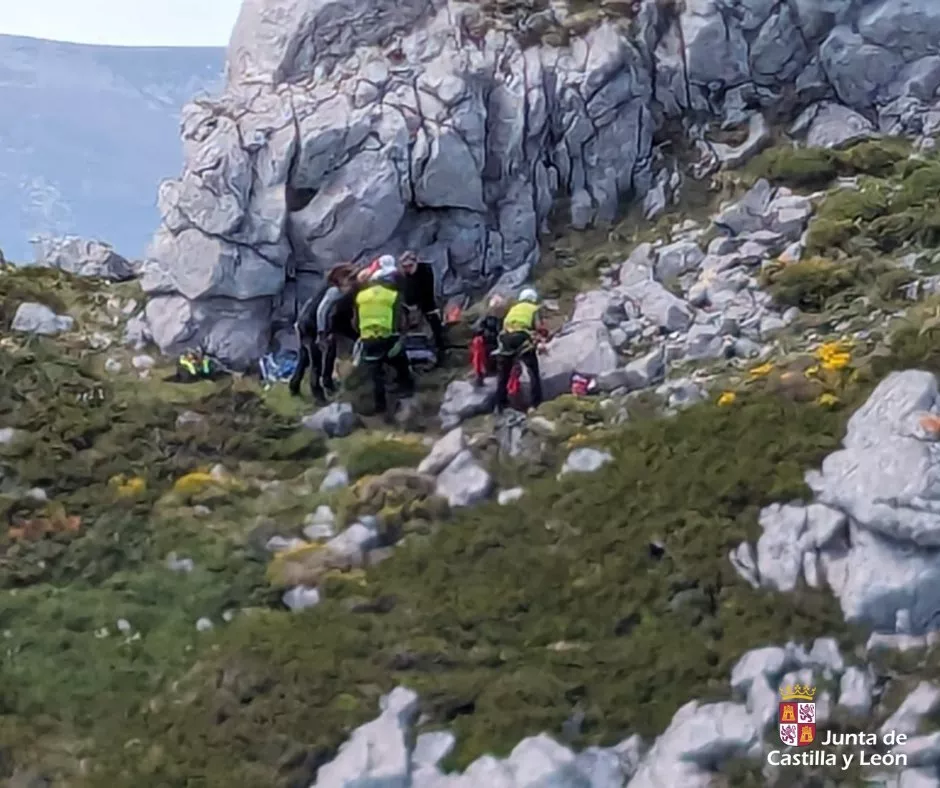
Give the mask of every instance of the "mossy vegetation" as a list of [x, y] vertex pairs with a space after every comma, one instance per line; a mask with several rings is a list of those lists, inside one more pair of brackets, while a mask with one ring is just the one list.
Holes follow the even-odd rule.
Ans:
[[832, 181], [841, 176], [847, 177], [864, 175], [884, 177], [900, 170], [910, 154], [910, 144], [904, 140], [892, 138], [862, 141], [844, 150], [796, 147], [781, 145], [765, 150], [750, 163], [746, 169], [752, 177], [765, 177], [776, 185], [782, 185], [798, 190], [814, 190], [826, 188]]
[[[667, 420], [646, 420], [605, 441], [617, 461], [595, 475], [534, 483], [522, 501], [510, 507], [487, 505], [457, 515], [429, 536], [410, 540], [357, 582], [333, 583], [320, 607], [299, 616], [276, 613], [239, 616], [201, 654], [195, 669], [127, 725], [123, 739], [145, 742], [140, 748], [112, 747], [98, 760], [89, 784], [179, 784], [201, 775], [207, 785], [300, 783], [354, 725], [374, 716], [378, 696], [400, 681], [421, 691], [430, 723], [450, 725], [460, 736], [459, 766], [485, 751], [504, 752], [523, 736], [538, 730], [557, 731], [576, 703], [587, 712], [581, 743], [613, 741], [631, 732], [655, 735], [687, 698], [724, 695], [731, 663], [747, 648], [777, 640], [847, 632], [833, 598], [807, 589], [785, 596], [752, 590], [737, 579], [726, 558], [729, 547], [755, 535], [758, 509], [767, 502], [806, 496], [801, 473], [838, 444], [847, 412], [810, 407], [758, 393], [725, 410], [702, 404]], [[665, 545], [665, 556], [649, 549], [653, 540]]]
[[821, 204], [809, 227], [806, 250], [811, 254], [829, 256], [836, 254], [857, 255], [864, 251], [891, 253], [908, 246], [933, 247], [940, 245], [940, 160], [936, 155], [911, 157], [909, 142], [896, 139], [881, 139], [862, 142], [842, 151], [781, 147], [776, 147], [764, 152], [748, 167], [752, 177], [766, 177], [774, 183], [800, 190], [821, 190], [831, 186], [837, 176], [858, 177], [858, 185], [832, 189]]
[[785, 307], [798, 307], [804, 312], [819, 313], [846, 306], [859, 297], [866, 297], [880, 305], [899, 302], [902, 298], [902, 290], [914, 277], [912, 273], [869, 255], [853, 259], [832, 260], [819, 257], [812, 257], [795, 263], [771, 265], [762, 273], [762, 283], [769, 291], [778, 305]]

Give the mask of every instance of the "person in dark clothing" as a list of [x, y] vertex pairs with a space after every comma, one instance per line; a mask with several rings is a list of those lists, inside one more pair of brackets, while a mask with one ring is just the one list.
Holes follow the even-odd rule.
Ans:
[[497, 378], [496, 411], [500, 414], [509, 404], [509, 383], [514, 365], [518, 361], [525, 365], [529, 373], [530, 383], [530, 407], [535, 408], [542, 403], [542, 393], [538, 354], [538, 343], [548, 334], [539, 314], [538, 295], [534, 289], [526, 287], [519, 295], [517, 303], [509, 309], [503, 321], [503, 329], [499, 336], [497, 354]]
[[504, 299], [498, 295], [493, 295], [487, 305], [487, 311], [474, 324], [472, 328], [471, 359], [476, 385], [483, 386], [486, 376], [491, 374], [495, 371], [496, 353], [498, 346], [498, 339], [502, 329], [505, 306]]
[[374, 390], [375, 413], [385, 414], [388, 410], [384, 368], [387, 363], [396, 371], [399, 392], [402, 397], [411, 397], [414, 392], [414, 382], [401, 336], [405, 321], [399, 292], [395, 289], [396, 270], [393, 260], [391, 265], [381, 267], [373, 273], [367, 286], [356, 294], [356, 327], [360, 335], [361, 349], [361, 359], [370, 367]]
[[351, 266], [344, 264], [335, 267], [330, 271], [325, 282], [301, 308], [295, 326], [299, 342], [299, 357], [297, 366], [288, 384], [292, 396], [298, 396], [304, 376], [310, 369], [310, 385], [313, 398], [319, 404], [325, 404], [327, 394], [334, 391], [333, 371], [336, 358], [336, 335], [357, 339], [353, 322], [355, 287], [354, 270]]
[[445, 340], [445, 330], [441, 312], [436, 301], [436, 285], [433, 267], [428, 263], [419, 260], [415, 253], [408, 251], [401, 255], [399, 262], [399, 268], [402, 274], [399, 281], [403, 302], [406, 307], [419, 309], [430, 327], [434, 341], [438, 365], [443, 364], [446, 347]]

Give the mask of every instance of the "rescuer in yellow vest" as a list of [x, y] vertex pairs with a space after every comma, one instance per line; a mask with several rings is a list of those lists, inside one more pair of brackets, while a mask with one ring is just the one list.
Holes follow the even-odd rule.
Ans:
[[404, 321], [399, 293], [395, 287], [397, 268], [393, 257], [389, 265], [381, 265], [372, 273], [366, 286], [358, 292], [355, 302], [355, 319], [361, 345], [361, 358], [370, 367], [374, 388], [375, 413], [387, 413], [387, 401], [384, 371], [385, 363], [395, 369], [400, 396], [409, 398], [414, 392], [414, 382], [400, 334]]
[[496, 411], [500, 414], [509, 404], [508, 385], [513, 366], [519, 361], [527, 367], [530, 380], [530, 407], [538, 407], [542, 401], [541, 379], [537, 351], [539, 342], [546, 334], [539, 310], [539, 296], [533, 288], [527, 287], [521, 291], [516, 302], [508, 311], [503, 320], [502, 331], [499, 335], [497, 353], [497, 380]]

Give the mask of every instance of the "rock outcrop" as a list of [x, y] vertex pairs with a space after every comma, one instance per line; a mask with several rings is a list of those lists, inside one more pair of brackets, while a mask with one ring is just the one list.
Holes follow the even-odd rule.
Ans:
[[[831, 4], [761, 3], [730, 9], [714, 0], [692, 0], [678, 14], [673, 4], [645, 0], [630, 30], [607, 21], [565, 46], [521, 46], [517, 36], [487, 25], [479, 10], [437, 0], [380, 1], [369, 5], [301, 0], [246, 0], [230, 45], [227, 89], [219, 99], [188, 105], [182, 126], [186, 161], [181, 178], [163, 183], [158, 200], [163, 218], [144, 278], [154, 339], [166, 350], [196, 340], [234, 364], [247, 364], [264, 351], [273, 322], [288, 320], [327, 266], [340, 261], [411, 247], [433, 262], [444, 294], [500, 280], [519, 285], [538, 256], [538, 237], [557, 198], [570, 197], [570, 224], [576, 228], [613, 218], [622, 199], [644, 195], [654, 181], [652, 140], [663, 118], [683, 118], [707, 158], [733, 160], [739, 153], [717, 150], [691, 118], [720, 117], [730, 123], [751, 123], [754, 151], [764, 135], [753, 113], [788, 114], [823, 101], [825, 105], [802, 123], [809, 138], [833, 146], [871, 130], [922, 135], [940, 128], [936, 95], [940, 80], [940, 6], [930, 0], [842, 0]], [[228, 333], [234, 318], [239, 323], [237, 342]]]
[[925, 371], [910, 371], [892, 374], [877, 387], [866, 404], [851, 417], [842, 449], [827, 457], [820, 470], [807, 473], [806, 481], [817, 497], [812, 504], [771, 505], [761, 512], [762, 535], [757, 544], [756, 560], [746, 544], [731, 556], [740, 573], [755, 583], [788, 592], [802, 581], [815, 588], [826, 582], [840, 601], [847, 620], [864, 622], [880, 633], [917, 636], [936, 628], [940, 607], [938, 584], [940, 580], [940, 507], [935, 481], [940, 470], [940, 445], [934, 425], [940, 406], [936, 378]]

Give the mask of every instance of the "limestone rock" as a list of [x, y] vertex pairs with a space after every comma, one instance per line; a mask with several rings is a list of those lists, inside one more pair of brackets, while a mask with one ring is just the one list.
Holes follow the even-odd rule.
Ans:
[[304, 426], [310, 429], [321, 432], [331, 438], [347, 437], [358, 426], [359, 420], [350, 403], [334, 402], [310, 415], [304, 417], [302, 421]]
[[133, 278], [136, 274], [134, 267], [108, 244], [95, 240], [88, 240], [74, 237], [46, 239], [39, 243], [36, 249], [36, 264], [45, 267], [53, 267], [78, 276], [93, 277], [114, 281], [125, 281]]
[[46, 336], [54, 336], [71, 330], [74, 324], [74, 319], [69, 316], [60, 316], [43, 304], [28, 302], [20, 304], [15, 313], [11, 326], [12, 330], [16, 332], [35, 334]]
[[496, 378], [487, 378], [481, 387], [474, 386], [472, 382], [465, 380], [457, 380], [450, 383], [445, 391], [439, 413], [442, 429], [451, 430], [463, 421], [474, 416], [490, 412], [493, 408], [495, 402], [496, 388]]
[[447, 433], [435, 443], [430, 452], [419, 464], [417, 468], [419, 473], [435, 475], [443, 470], [466, 446], [466, 439], [462, 428], [458, 427]]
[[880, 729], [882, 733], [893, 731], [911, 736], [916, 733], [922, 719], [940, 707], [940, 689], [928, 682], [922, 680], [901, 704], [898, 708], [883, 724]]
[[306, 609], [316, 606], [320, 601], [320, 595], [317, 589], [304, 586], [296, 586], [283, 594], [282, 600], [286, 607], [295, 612], [299, 612]]
[[366, 784], [391, 788], [407, 788], [410, 776], [409, 739], [410, 727], [418, 712], [418, 697], [413, 691], [399, 687], [383, 698], [381, 705], [382, 713], [378, 718], [354, 730], [349, 740], [341, 746], [335, 758], [318, 770], [316, 782], [310, 788], [337, 788], [341, 786], [362, 785]]
[[706, 788], [712, 783], [712, 776], [708, 771], [725, 759], [744, 756], [758, 740], [758, 732], [754, 721], [744, 705], [731, 703], [701, 704], [692, 700], [677, 711], [669, 727], [657, 740], [643, 760], [637, 773], [630, 784], [631, 788], [659, 788], [667, 785]]
[[872, 695], [874, 680], [870, 670], [851, 665], [842, 676], [840, 686], [838, 705], [860, 718], [865, 718], [869, 713], [873, 704]]
[[586, 447], [581, 447], [570, 452], [563, 465], [560, 472], [561, 477], [570, 473], [591, 473], [596, 471], [613, 460], [612, 455], [608, 452]]
[[493, 483], [489, 473], [478, 464], [470, 451], [464, 449], [438, 474], [435, 493], [446, 500], [451, 507], [463, 507], [472, 505], [486, 498], [492, 490]]
[[610, 342], [609, 331], [600, 320], [587, 320], [579, 323], [569, 323], [547, 345], [545, 351], [540, 357], [540, 368], [544, 400], [550, 400], [570, 391], [571, 376], [576, 372], [593, 378], [616, 368], [618, 364], [617, 354]]
[[874, 127], [866, 118], [846, 106], [829, 102], [823, 103], [809, 107], [793, 126], [800, 128], [807, 127], [805, 143], [808, 147], [833, 148], [840, 148], [873, 135]]

